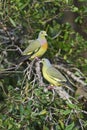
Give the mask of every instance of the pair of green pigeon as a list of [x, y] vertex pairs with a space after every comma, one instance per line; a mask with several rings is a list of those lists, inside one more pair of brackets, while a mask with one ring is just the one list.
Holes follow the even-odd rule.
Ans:
[[[41, 62], [43, 65], [42, 69], [43, 77], [53, 86], [61, 86], [65, 84], [66, 84], [67, 80], [62, 74], [62, 73], [55, 68], [54, 68], [50, 62], [47, 58], [43, 58], [41, 61]], [[28, 47], [24, 50], [23, 55], [29, 55], [31, 60], [37, 57], [41, 57], [47, 50], [48, 46], [47, 40], [46, 40], [45, 36], [47, 36], [47, 35], [46, 31], [40, 31], [40, 32], [37, 39], [36, 40], [32, 40]]]

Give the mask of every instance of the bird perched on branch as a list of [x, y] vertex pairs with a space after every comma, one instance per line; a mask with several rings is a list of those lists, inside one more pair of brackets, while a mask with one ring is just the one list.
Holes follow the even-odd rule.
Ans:
[[5, 72], [6, 71], [10, 71], [17, 70], [19, 67], [24, 61], [29, 59], [32, 60], [32, 59], [41, 57], [47, 50], [48, 46], [47, 40], [46, 40], [45, 36], [47, 36], [47, 35], [46, 31], [40, 31], [40, 32], [37, 39], [35, 40], [31, 40], [29, 46], [22, 52], [22, 56], [17, 60], [16, 59], [14, 64], [12, 64], [14, 65], [4, 70], [4, 74]]
[[63, 86], [71, 90], [72, 91], [74, 91], [70, 88], [69, 87], [67, 84], [67, 79], [66, 79], [64, 75], [63, 77], [63, 75], [60, 71], [53, 67], [49, 60], [45, 58], [44, 57], [41, 61], [41, 62], [43, 65], [42, 69], [43, 77], [50, 83], [52, 84], [50, 85], [57, 86]]
[[48, 47], [47, 41], [45, 37], [46, 35], [47, 37], [47, 35], [46, 31], [40, 31], [40, 32], [37, 39], [32, 41], [28, 47], [24, 50], [23, 55], [31, 55], [30, 58], [31, 59], [32, 59], [36, 57], [41, 57], [46, 51]]
[[45, 36], [47, 36], [47, 35], [46, 31], [40, 31], [40, 32], [37, 39], [35, 40], [31, 40], [31, 41], [28, 47], [24, 50], [22, 54], [23, 56], [18, 60], [17, 64], [22, 62], [28, 59], [32, 60], [33, 59], [37, 57], [41, 57], [47, 50], [48, 46], [47, 40], [46, 40]]

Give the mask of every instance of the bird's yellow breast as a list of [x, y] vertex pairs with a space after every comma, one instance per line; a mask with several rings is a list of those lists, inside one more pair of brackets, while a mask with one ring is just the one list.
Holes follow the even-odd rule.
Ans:
[[43, 70], [43, 77], [52, 85], [56, 86], [60, 86], [62, 84], [56, 80], [55, 79], [50, 77], [48, 73], [47, 75], [47, 72], [45, 68], [43, 66], [42, 72]]
[[45, 44], [41, 45], [41, 47], [36, 53], [31, 56], [31, 60], [32, 59], [36, 57], [41, 57], [46, 51], [48, 47], [48, 44], [47, 43], [43, 43]]

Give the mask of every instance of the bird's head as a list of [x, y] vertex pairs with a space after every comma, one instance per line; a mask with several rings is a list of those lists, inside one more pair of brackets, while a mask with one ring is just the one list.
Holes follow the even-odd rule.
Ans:
[[41, 61], [41, 62], [43, 65], [44, 66], [50, 66], [51, 65], [50, 61], [46, 58], [43, 58]]
[[46, 31], [40, 31], [39, 36], [41, 38], [46, 37], [44, 36], [48, 36], [47, 35]]

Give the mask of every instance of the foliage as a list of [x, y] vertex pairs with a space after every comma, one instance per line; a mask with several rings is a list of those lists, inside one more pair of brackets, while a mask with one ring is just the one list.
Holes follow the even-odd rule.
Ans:
[[[29, 85], [26, 92], [26, 87], [24, 90], [20, 89], [13, 89], [13, 86], [8, 86], [8, 95], [6, 95], [6, 99], [5, 101], [6, 103], [3, 107], [3, 103], [0, 107], [2, 111], [2, 112], [0, 115], [0, 125], [1, 129], [9, 129], [7, 130], [14, 129], [20, 130], [18, 129], [28, 129], [32, 130], [36, 129], [41, 130], [41, 129], [45, 130], [51, 129], [52, 125], [53, 126], [55, 130], [59, 129], [62, 130], [73, 130], [73, 128], [77, 130], [79, 127], [78, 123], [80, 123], [80, 119], [84, 124], [83, 114], [82, 113], [81, 106], [80, 104], [76, 105], [68, 103], [62, 100], [55, 94], [54, 98], [53, 95], [51, 91], [45, 92], [44, 91], [42, 87], [40, 88], [37, 87], [39, 86], [34, 86], [33, 90]], [[4, 112], [4, 116], [3, 114]]]
[[[86, 0], [78, 0], [77, 2], [80, 6], [76, 5], [74, 0], [27, 0], [6, 0], [0, 2], [0, 34], [0, 71], [10, 67], [20, 57], [19, 54], [18, 49], [25, 49], [28, 44], [28, 40], [32, 39], [37, 37], [39, 30], [46, 30], [48, 34], [47, 38], [49, 45], [49, 49], [43, 57], [47, 57], [49, 59], [55, 59], [55, 57], [62, 57], [67, 63], [72, 64], [77, 68], [78, 68], [84, 73], [84, 77], [87, 76], [87, 39], [85, 39], [85, 35], [87, 32], [86, 26], [87, 26], [86, 22], [87, 10], [86, 6], [87, 4]], [[34, 129], [43, 130], [53, 130], [51, 129], [58, 130], [82, 130], [87, 128], [87, 113], [85, 110], [85, 106], [83, 102], [79, 103], [71, 104], [66, 101], [61, 99], [56, 92], [50, 91], [45, 92], [44, 87], [38, 85], [38, 83], [33, 85], [31, 80], [23, 84], [24, 76], [24, 71], [26, 68], [26, 64], [19, 69], [19, 71], [14, 74], [10, 75], [6, 75], [0, 79], [0, 112], [1, 110], [0, 117], [0, 129], [5, 130], [5, 129], [12, 130], [36, 130]], [[71, 17], [68, 13], [73, 14]], [[78, 30], [80, 26], [80, 31]]]

